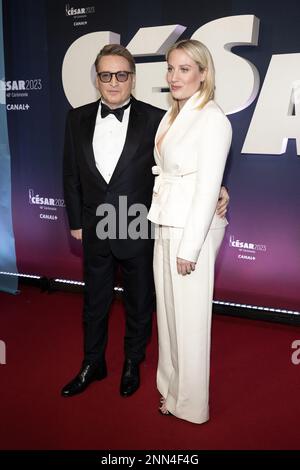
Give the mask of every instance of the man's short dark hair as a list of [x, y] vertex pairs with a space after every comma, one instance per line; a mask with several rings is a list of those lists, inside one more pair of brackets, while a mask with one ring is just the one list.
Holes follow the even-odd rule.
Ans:
[[96, 58], [95, 63], [96, 71], [97, 67], [100, 60], [103, 56], [115, 55], [123, 57], [129, 62], [131, 72], [135, 73], [136, 68], [134, 59], [130, 52], [123, 46], [118, 44], [108, 44], [103, 47], [98, 54]]

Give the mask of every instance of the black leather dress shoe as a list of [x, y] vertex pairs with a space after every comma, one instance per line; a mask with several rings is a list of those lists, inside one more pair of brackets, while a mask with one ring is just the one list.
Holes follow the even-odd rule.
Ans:
[[120, 392], [121, 396], [126, 397], [132, 395], [139, 387], [140, 383], [139, 364], [134, 362], [130, 359], [126, 359], [124, 363], [120, 387]]
[[82, 392], [87, 388], [90, 383], [96, 380], [101, 380], [107, 376], [107, 372], [106, 365], [99, 366], [99, 364], [85, 364], [81, 369], [78, 375], [63, 388], [61, 392], [61, 396], [68, 397], [73, 396]]

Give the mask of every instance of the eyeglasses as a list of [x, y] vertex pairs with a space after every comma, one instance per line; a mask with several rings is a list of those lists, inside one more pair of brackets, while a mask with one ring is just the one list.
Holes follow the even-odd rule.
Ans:
[[114, 74], [118, 82], [125, 82], [127, 81], [130, 74], [134, 74], [134, 72], [124, 71], [119, 71], [114, 73], [110, 72], [97, 72], [97, 76], [98, 75], [101, 82], [105, 83], [109, 83], [112, 79], [112, 78]]

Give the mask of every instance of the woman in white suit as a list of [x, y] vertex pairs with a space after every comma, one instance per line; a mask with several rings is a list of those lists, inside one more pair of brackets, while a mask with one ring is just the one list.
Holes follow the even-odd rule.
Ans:
[[162, 414], [171, 414], [194, 423], [203, 423], [209, 419], [209, 378], [211, 318], [215, 260], [222, 241], [227, 223], [226, 219], [218, 217], [215, 213], [225, 165], [231, 142], [232, 132], [230, 122], [214, 101], [214, 65], [208, 49], [197, 40], [184, 40], [175, 44], [167, 54], [168, 69], [167, 78], [174, 103], [162, 120], [157, 131], [155, 143], [155, 166], [152, 171], [156, 176], [152, 202], [148, 217], [156, 226], [156, 236], [154, 254], [154, 272], [157, 301], [157, 315], [159, 338], [159, 359], [157, 375], [157, 386], [161, 395], [160, 410]]

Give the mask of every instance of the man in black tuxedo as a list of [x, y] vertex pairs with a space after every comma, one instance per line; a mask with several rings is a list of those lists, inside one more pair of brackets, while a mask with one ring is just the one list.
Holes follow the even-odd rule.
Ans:
[[[92, 381], [103, 379], [107, 374], [105, 355], [108, 315], [114, 294], [114, 281], [117, 264], [121, 267], [126, 315], [126, 329], [124, 345], [125, 357], [120, 387], [121, 396], [131, 396], [139, 387], [139, 364], [144, 359], [146, 344], [150, 334], [154, 299], [154, 287], [152, 271], [153, 241], [150, 237], [133, 239], [129, 236], [119, 236], [118, 220], [124, 226], [125, 219], [127, 229], [132, 219], [120, 203], [120, 199], [126, 198], [128, 208], [135, 204], [141, 204], [149, 210], [152, 196], [153, 180], [151, 168], [154, 164], [153, 153], [154, 137], [164, 111], [135, 99], [131, 95], [135, 80], [135, 62], [128, 50], [119, 45], [106, 45], [96, 58], [97, 84], [102, 100], [71, 110], [68, 115], [66, 125], [64, 160], [64, 188], [66, 205], [72, 236], [83, 242], [85, 291], [83, 316], [84, 324], [84, 358], [82, 366], [77, 376], [62, 389], [62, 395], [66, 397], [81, 393]], [[116, 216], [116, 235], [108, 230], [106, 239], [96, 231], [97, 225], [104, 215], [97, 217], [96, 212], [98, 207], [107, 207], [104, 203], [114, 208]], [[228, 197], [227, 192], [223, 198], [220, 210], [224, 212]], [[145, 213], [143, 226], [148, 226]]]

